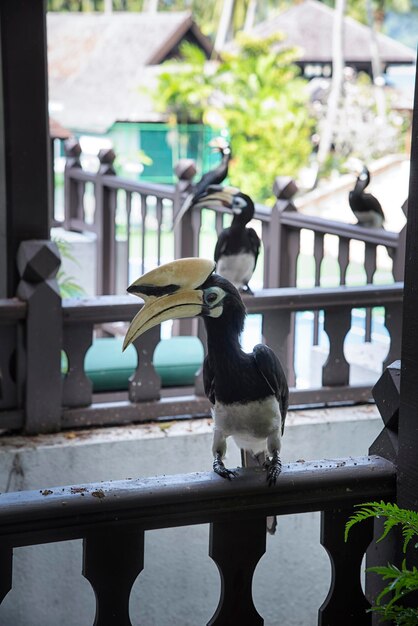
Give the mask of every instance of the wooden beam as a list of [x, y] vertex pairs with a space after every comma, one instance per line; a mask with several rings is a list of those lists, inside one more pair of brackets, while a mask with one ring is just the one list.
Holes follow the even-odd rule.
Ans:
[[418, 243], [418, 90], [416, 84], [412, 129], [412, 141], [407, 226], [403, 323], [402, 346], [402, 360], [400, 394], [399, 430], [398, 491], [398, 504], [403, 507], [418, 510], [418, 360]]
[[18, 278], [16, 266], [16, 255], [19, 244], [26, 239], [48, 239], [50, 219], [50, 152], [48, 122], [46, 21], [46, 9], [44, 0], [2, 0], [0, 4], [1, 87], [2, 97], [0, 108], [0, 189], [0, 237], [6, 244], [5, 262], [7, 278], [0, 281], [0, 289], [6, 292], [0, 295], [10, 297], [15, 295]]

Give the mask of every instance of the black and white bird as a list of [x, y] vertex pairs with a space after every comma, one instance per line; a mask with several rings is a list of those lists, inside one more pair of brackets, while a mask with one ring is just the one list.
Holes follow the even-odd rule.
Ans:
[[370, 174], [367, 167], [363, 165], [355, 184], [354, 189], [349, 192], [349, 205], [358, 221], [358, 225], [373, 228], [382, 228], [384, 223], [384, 214], [379, 200], [373, 195], [364, 191], [370, 182]]
[[209, 188], [197, 201], [193, 202], [193, 206], [204, 208], [226, 208], [231, 210], [233, 214], [233, 219], [230, 226], [221, 231], [217, 240], [214, 253], [214, 259], [216, 263], [216, 272], [228, 280], [240, 291], [252, 294], [249, 283], [256, 266], [261, 244], [259, 237], [253, 228], [247, 226], [254, 214], [254, 203], [250, 197], [234, 187], [221, 187], [217, 188]]
[[223, 137], [217, 137], [209, 142], [209, 146], [215, 151], [219, 152], [221, 156], [221, 161], [215, 168], [203, 174], [201, 178], [195, 185], [192, 193], [187, 196], [175, 217], [173, 227], [174, 228], [178, 225], [185, 214], [192, 205], [196, 202], [205, 194], [209, 187], [219, 185], [224, 181], [228, 174], [228, 168], [232, 155], [229, 143]]
[[211, 403], [214, 422], [213, 455], [213, 470], [225, 479], [233, 479], [237, 472], [226, 468], [223, 461], [227, 447], [227, 438], [231, 436], [240, 448], [249, 452], [266, 470], [266, 477], [269, 485], [274, 485], [281, 471], [280, 453], [282, 436], [288, 407], [288, 387], [284, 371], [275, 353], [267, 345], [257, 344], [251, 353], [245, 353], [240, 346], [240, 335], [243, 329], [246, 312], [245, 307], [238, 291], [228, 280], [214, 273], [215, 265], [211, 260], [192, 258], [177, 260], [159, 267], [145, 274], [129, 286], [128, 292], [142, 297], [145, 303], [128, 328], [124, 343], [124, 349], [145, 331], [166, 320], [188, 317], [203, 316], [207, 334], [207, 355], [204, 361], [203, 374], [205, 392]]

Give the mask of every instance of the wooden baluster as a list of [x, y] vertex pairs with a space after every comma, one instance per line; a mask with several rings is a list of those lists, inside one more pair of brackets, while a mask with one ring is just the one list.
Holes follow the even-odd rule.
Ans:
[[131, 226], [132, 204], [132, 193], [126, 190], [126, 214], [127, 226], [126, 224], [127, 232], [127, 244], [126, 263], [126, 277], [127, 275], [126, 285], [129, 285], [131, 281], [130, 278], [130, 263], [131, 245], [130, 247], [131, 241]]
[[[367, 284], [373, 283], [373, 277], [376, 271], [377, 263], [376, 255], [377, 249], [376, 245], [365, 243], [365, 262], [364, 266], [366, 274], [366, 280]], [[365, 342], [371, 342], [372, 326], [372, 309], [367, 307], [366, 311], [365, 332]]]
[[200, 245], [199, 247], [200, 232], [202, 220], [202, 215], [201, 213], [202, 209], [192, 209], [192, 217], [191, 215], [192, 229], [193, 251], [193, 257], [199, 257], [199, 251]]
[[349, 263], [349, 258], [350, 244], [349, 240], [340, 237], [339, 240], [338, 261], [340, 270], [340, 285], [346, 285], [346, 276]]
[[147, 205], [147, 196], [141, 194], [141, 274], [145, 273], [145, 243], [146, 227]]
[[322, 369], [322, 382], [323, 386], [347, 386], [349, 383], [349, 376], [350, 366], [345, 357], [344, 352], [344, 344], [345, 338], [351, 327], [351, 310], [348, 308], [344, 310], [337, 307], [330, 307], [324, 310], [324, 329], [328, 336], [329, 340], [329, 352], [328, 357]]
[[[205, 393], [203, 379], [203, 364], [202, 367], [196, 372], [195, 376], [194, 387], [194, 391], [197, 396], [205, 396]], [[207, 353], [207, 339], [205, 327], [202, 317], [198, 321], [197, 336], [202, 343], [204, 351], [205, 357]]]
[[327, 551], [331, 561], [331, 585], [327, 597], [319, 610], [318, 619], [318, 626], [369, 626], [373, 623], [371, 614], [366, 612], [370, 605], [363, 593], [360, 580], [360, 570], [363, 557], [367, 548], [373, 537], [373, 520], [369, 519], [351, 528], [347, 544], [344, 540], [344, 533], [346, 521], [354, 513], [355, 509], [323, 511], [321, 517], [321, 543]]
[[13, 549], [8, 547], [1, 547], [0, 550], [0, 605], [8, 593], [12, 588], [12, 571], [13, 553]]
[[393, 303], [385, 306], [385, 324], [390, 336], [390, 346], [389, 351], [383, 363], [383, 371], [394, 361], [399, 360], [401, 355], [402, 335], [402, 303]]
[[92, 585], [96, 598], [96, 613], [94, 626], [132, 626], [129, 614], [129, 599], [132, 587], [137, 577], [143, 568], [144, 552], [144, 531], [129, 526], [105, 531], [94, 531], [83, 540], [83, 575]]
[[215, 215], [215, 226], [217, 235], [218, 237], [223, 229], [223, 213], [219, 212], [216, 212]]
[[0, 324], [0, 407], [1, 409], [10, 408], [15, 408], [18, 402], [16, 381], [11, 377], [11, 364], [13, 356], [16, 352], [17, 336], [17, 328], [16, 324]]
[[221, 592], [219, 604], [215, 613], [209, 622], [207, 626], [262, 626], [264, 622], [263, 618], [257, 612], [252, 599], [252, 579], [257, 564], [265, 552], [266, 544], [266, 519], [264, 517], [245, 521], [238, 518], [234, 521], [211, 523], [209, 554], [217, 565], [221, 576]]
[[[180, 159], [175, 166], [175, 173], [178, 178], [176, 186], [173, 208], [173, 220], [181, 207], [187, 195], [191, 190], [192, 180], [196, 173], [196, 165], [191, 159]], [[191, 223], [191, 218], [190, 211], [187, 211], [174, 233], [174, 253], [175, 259], [193, 256], [191, 248], [192, 244], [190, 235]]]
[[[320, 286], [320, 281], [321, 266], [324, 256], [324, 234], [316, 232], [314, 234], [314, 252], [315, 274], [315, 286]], [[317, 346], [319, 342], [319, 311], [314, 311], [313, 338], [313, 345]]]
[[163, 212], [163, 205], [162, 198], [156, 198], [156, 207], [157, 229], [157, 265], [161, 265], [161, 231]]
[[84, 195], [84, 182], [81, 188], [83, 193], [80, 194], [80, 181], [74, 180], [71, 176], [72, 170], [78, 170], [82, 169], [80, 158], [81, 154], [81, 147], [78, 141], [71, 137], [64, 142], [64, 151], [66, 159], [64, 173], [64, 226], [66, 230], [70, 230], [72, 226], [72, 221], [84, 221], [84, 213], [82, 199]]
[[64, 325], [63, 338], [63, 348], [66, 354], [68, 361], [68, 369], [63, 381], [63, 405], [68, 407], [87, 406], [91, 404], [92, 400], [92, 382], [86, 375], [84, 365], [86, 353], [92, 344], [93, 340], [93, 323], [78, 323], [70, 325]]
[[153, 362], [153, 355], [156, 347], [160, 340], [160, 326], [156, 326], [148, 331], [138, 339], [133, 342], [138, 355], [138, 364], [136, 369], [129, 380], [129, 398], [131, 402], [139, 402], [156, 400], [160, 400], [161, 380], [154, 367]]
[[289, 386], [294, 386], [296, 381], [295, 366], [295, 352], [294, 315], [288, 311], [284, 310], [268, 311], [263, 314], [262, 325], [262, 334], [265, 343], [274, 350], [280, 360], [285, 372]]
[[116, 172], [113, 166], [116, 156], [113, 149], [103, 149], [98, 152], [98, 157], [100, 165], [96, 176], [95, 187], [95, 225], [97, 236], [97, 248], [99, 252], [97, 256], [97, 285], [98, 294], [111, 294], [115, 293], [116, 243], [115, 238], [116, 190], [107, 188], [103, 180], [103, 176], [115, 176]]
[[263, 288], [269, 288], [268, 282], [269, 278], [269, 274], [268, 269], [270, 261], [270, 223], [267, 221], [262, 221], [262, 227], [261, 236], [264, 253], [264, 261], [263, 284]]

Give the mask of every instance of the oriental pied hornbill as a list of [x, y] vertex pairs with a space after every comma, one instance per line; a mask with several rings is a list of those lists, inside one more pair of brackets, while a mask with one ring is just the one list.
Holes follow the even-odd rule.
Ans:
[[207, 191], [209, 187], [219, 185], [224, 181], [228, 174], [228, 166], [232, 155], [229, 143], [221, 137], [217, 137], [209, 142], [209, 146], [221, 154], [221, 162], [213, 169], [205, 173], [197, 183], [194, 188], [193, 192], [187, 196], [174, 220], [173, 228], [177, 226], [188, 209], [196, 202], [200, 199], [203, 194]]
[[379, 200], [374, 196], [364, 191], [370, 182], [370, 172], [364, 164], [357, 178], [354, 189], [349, 192], [349, 204], [354, 214], [358, 221], [358, 225], [374, 228], [382, 228], [384, 223], [384, 214]]
[[216, 272], [228, 280], [240, 291], [253, 294], [248, 284], [256, 267], [261, 242], [255, 230], [246, 226], [254, 216], [254, 204], [251, 198], [234, 187], [214, 187], [208, 189], [198, 200], [193, 202], [193, 206], [204, 208], [229, 208], [233, 214], [233, 219], [231, 225], [220, 233], [215, 247], [214, 256], [216, 264]]
[[246, 311], [238, 291], [228, 280], [214, 273], [215, 265], [211, 260], [189, 258], [170, 262], [145, 274], [129, 286], [128, 291], [143, 298], [145, 303], [128, 328], [124, 343], [124, 349], [144, 332], [163, 321], [187, 317], [202, 316], [206, 325], [208, 353], [204, 361], [203, 370], [205, 392], [213, 406], [214, 428], [213, 451], [213, 470], [223, 478], [232, 479], [237, 473], [226, 468], [223, 461], [226, 451], [228, 437], [232, 436], [240, 448], [251, 452], [260, 464], [265, 461], [267, 481], [269, 485], [274, 485], [281, 470], [280, 452], [283, 429], [288, 406], [288, 386], [282, 366], [273, 351], [265, 345], [256, 345], [251, 354], [244, 353], [240, 345], [240, 335], [243, 329]]

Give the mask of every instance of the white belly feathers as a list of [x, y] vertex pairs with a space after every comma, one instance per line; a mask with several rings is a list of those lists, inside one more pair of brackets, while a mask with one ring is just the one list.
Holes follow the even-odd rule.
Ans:
[[281, 430], [281, 416], [279, 404], [277, 400], [274, 396], [270, 396], [262, 400], [249, 402], [245, 404], [239, 403], [226, 404], [216, 401], [212, 411], [213, 416], [215, 423], [215, 430], [222, 432], [224, 437], [232, 436], [237, 445], [242, 449], [249, 450], [256, 454], [266, 449], [266, 441], [269, 436], [276, 434], [280, 440]]
[[252, 276], [254, 269], [254, 255], [249, 253], [240, 253], [236, 255], [221, 256], [217, 263], [216, 272], [228, 280], [238, 288], [247, 285]]

